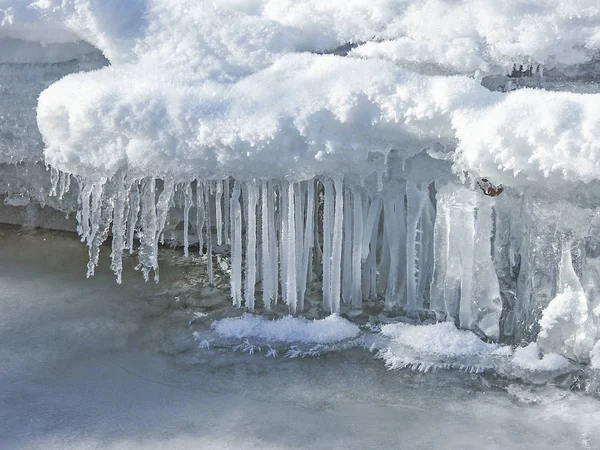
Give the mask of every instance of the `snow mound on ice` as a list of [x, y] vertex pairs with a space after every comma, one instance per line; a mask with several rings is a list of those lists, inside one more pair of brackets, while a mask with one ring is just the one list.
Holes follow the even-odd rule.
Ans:
[[570, 362], [564, 357], [555, 353], [550, 353], [542, 355], [537, 343], [533, 342], [525, 347], [518, 347], [514, 352], [512, 360], [513, 364], [519, 368], [534, 372], [541, 371], [557, 371], [566, 369], [570, 366]]
[[281, 342], [326, 344], [333, 343], [357, 337], [360, 331], [358, 326], [337, 315], [331, 315], [323, 319], [309, 320], [303, 318], [287, 316], [276, 320], [271, 320], [250, 314], [245, 314], [241, 317], [221, 319], [212, 323], [211, 327], [220, 337], [237, 339], [254, 338], [263, 339], [270, 343]]
[[484, 342], [471, 331], [457, 329], [452, 322], [443, 322], [431, 325], [411, 325], [402, 323], [382, 326], [381, 335], [385, 338], [382, 343], [379, 355], [390, 369], [410, 368], [423, 371], [441, 368], [452, 368], [478, 372], [486, 370], [494, 370], [500, 374], [513, 378], [539, 379], [539, 373], [554, 374], [565, 373], [575, 369], [565, 357], [551, 352], [543, 354], [536, 343], [531, 343], [526, 347], [513, 350], [508, 346]]
[[425, 371], [437, 368], [457, 368], [466, 369], [477, 372], [493, 367], [493, 358], [504, 353], [508, 350], [492, 343], [485, 343], [470, 331], [457, 329], [453, 323], [447, 322], [442, 322], [431, 325], [412, 325], [400, 323], [382, 326], [381, 335], [389, 339], [387, 346], [379, 352], [379, 356], [386, 362], [387, 366], [393, 369], [399, 369], [407, 367]]

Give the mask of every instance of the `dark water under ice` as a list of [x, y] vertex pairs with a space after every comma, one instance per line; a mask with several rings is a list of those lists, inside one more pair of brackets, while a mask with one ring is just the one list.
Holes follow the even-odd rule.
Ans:
[[[600, 402], [593, 397], [551, 386], [533, 386], [502, 380], [490, 374], [477, 375], [456, 371], [419, 372], [386, 370], [382, 361], [360, 348], [313, 358], [291, 359], [234, 353], [224, 348], [197, 349], [188, 326], [190, 313], [182, 304], [182, 291], [189, 297], [202, 293], [206, 305], [227, 300], [225, 295], [193, 285], [192, 266], [162, 263], [160, 284], [144, 283], [127, 260], [123, 286], [116, 285], [105, 255], [94, 279], [85, 279], [87, 251], [74, 235], [7, 227], [0, 229], [0, 448], [12, 449], [113, 448], [260, 449], [306, 448], [315, 449], [417, 448], [496, 449], [600, 448]], [[163, 251], [163, 259], [169, 259], [170, 251]]]

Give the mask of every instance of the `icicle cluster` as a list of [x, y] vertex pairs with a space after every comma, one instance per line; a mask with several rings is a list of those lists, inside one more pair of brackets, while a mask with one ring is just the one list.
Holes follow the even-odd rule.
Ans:
[[[323, 306], [326, 311], [339, 313], [342, 304], [359, 310], [364, 299], [374, 299], [385, 292], [386, 307], [417, 311], [427, 306], [427, 292], [433, 265], [432, 241], [435, 212], [429, 184], [408, 181], [393, 183], [384, 190], [371, 192], [360, 185], [345, 182], [341, 175], [296, 182], [281, 180], [195, 180], [186, 184], [148, 178], [131, 181], [120, 175], [105, 183], [93, 184], [80, 180], [79, 233], [89, 248], [88, 276], [93, 276], [101, 244], [112, 234], [111, 266], [120, 284], [124, 251], [137, 252], [139, 265], [145, 279], [159, 279], [158, 250], [169, 221], [182, 222], [184, 254], [189, 255], [191, 245], [197, 243], [199, 254], [207, 257], [210, 282], [213, 282], [213, 255], [230, 249], [231, 271], [230, 275], [231, 297], [234, 305], [254, 310], [259, 300], [266, 310], [282, 300], [293, 314], [304, 310], [307, 289], [318, 281], [322, 283]], [[168, 217], [178, 210], [184, 217], [173, 219]]]

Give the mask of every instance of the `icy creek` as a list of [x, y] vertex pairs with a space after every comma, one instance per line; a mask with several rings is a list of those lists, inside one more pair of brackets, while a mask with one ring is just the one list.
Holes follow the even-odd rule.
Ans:
[[[291, 448], [330, 449], [399, 448], [410, 443], [410, 448], [500, 449], [509, 448], [591, 449], [600, 447], [599, 414], [597, 399], [551, 385], [538, 385], [507, 380], [492, 373], [478, 374], [442, 370], [428, 373], [407, 370], [391, 372], [367, 350], [356, 348], [317, 357], [295, 358], [269, 358], [223, 348], [202, 349], [193, 344], [188, 324], [193, 315], [172, 298], [176, 294], [183, 303], [182, 286], [189, 284], [189, 265], [163, 264], [161, 285], [146, 284], [133, 274], [133, 258], [125, 259], [125, 274], [132, 279], [119, 287], [104, 260], [93, 279], [83, 277], [88, 254], [72, 234], [4, 227], [0, 231], [0, 358], [0, 447], [14, 449], [107, 448], [112, 449], [139, 448], [268, 449]], [[227, 306], [225, 297], [212, 292], [206, 299]], [[159, 258], [166, 264], [174, 253], [164, 250]]]

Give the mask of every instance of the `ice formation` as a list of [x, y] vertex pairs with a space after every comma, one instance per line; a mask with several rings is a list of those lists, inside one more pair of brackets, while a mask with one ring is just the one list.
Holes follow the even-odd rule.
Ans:
[[[207, 258], [211, 282], [215, 252], [230, 254], [232, 304], [252, 311], [284, 302], [292, 314], [305, 311], [308, 288], [320, 285], [325, 312], [362, 308], [364, 301], [382, 300], [387, 310], [401, 310], [417, 321], [425, 310], [487, 338], [517, 343], [538, 340], [539, 349], [580, 361], [597, 360], [600, 271], [599, 217], [600, 131], [599, 89], [600, 8], [595, 0], [563, 1], [425, 0], [321, 1], [257, 0], [185, 1], [0, 0], [0, 86], [7, 101], [0, 128], [0, 164], [17, 163], [22, 168], [5, 167], [2, 185], [10, 203], [27, 203], [31, 197], [64, 210], [77, 209], [78, 230], [89, 249], [88, 275], [93, 275], [102, 243], [112, 234], [111, 265], [120, 283], [124, 252], [136, 253], [145, 279], [159, 279], [158, 244], [179, 235], [186, 255], [195, 250]], [[475, 181], [483, 176], [505, 186], [504, 194], [493, 198], [483, 194]], [[23, 182], [22, 166], [39, 168], [29, 185]], [[41, 80], [21, 83], [18, 76], [28, 72]], [[36, 125], [30, 112], [39, 92]]]
[[284, 342], [316, 344], [330, 344], [356, 337], [359, 333], [359, 327], [335, 314], [323, 319], [310, 321], [305, 319], [288, 316], [277, 320], [270, 320], [249, 314], [243, 316], [238, 318], [226, 318], [212, 323], [211, 328], [221, 337], [241, 339], [248, 338], [257, 338], [270, 343]]

